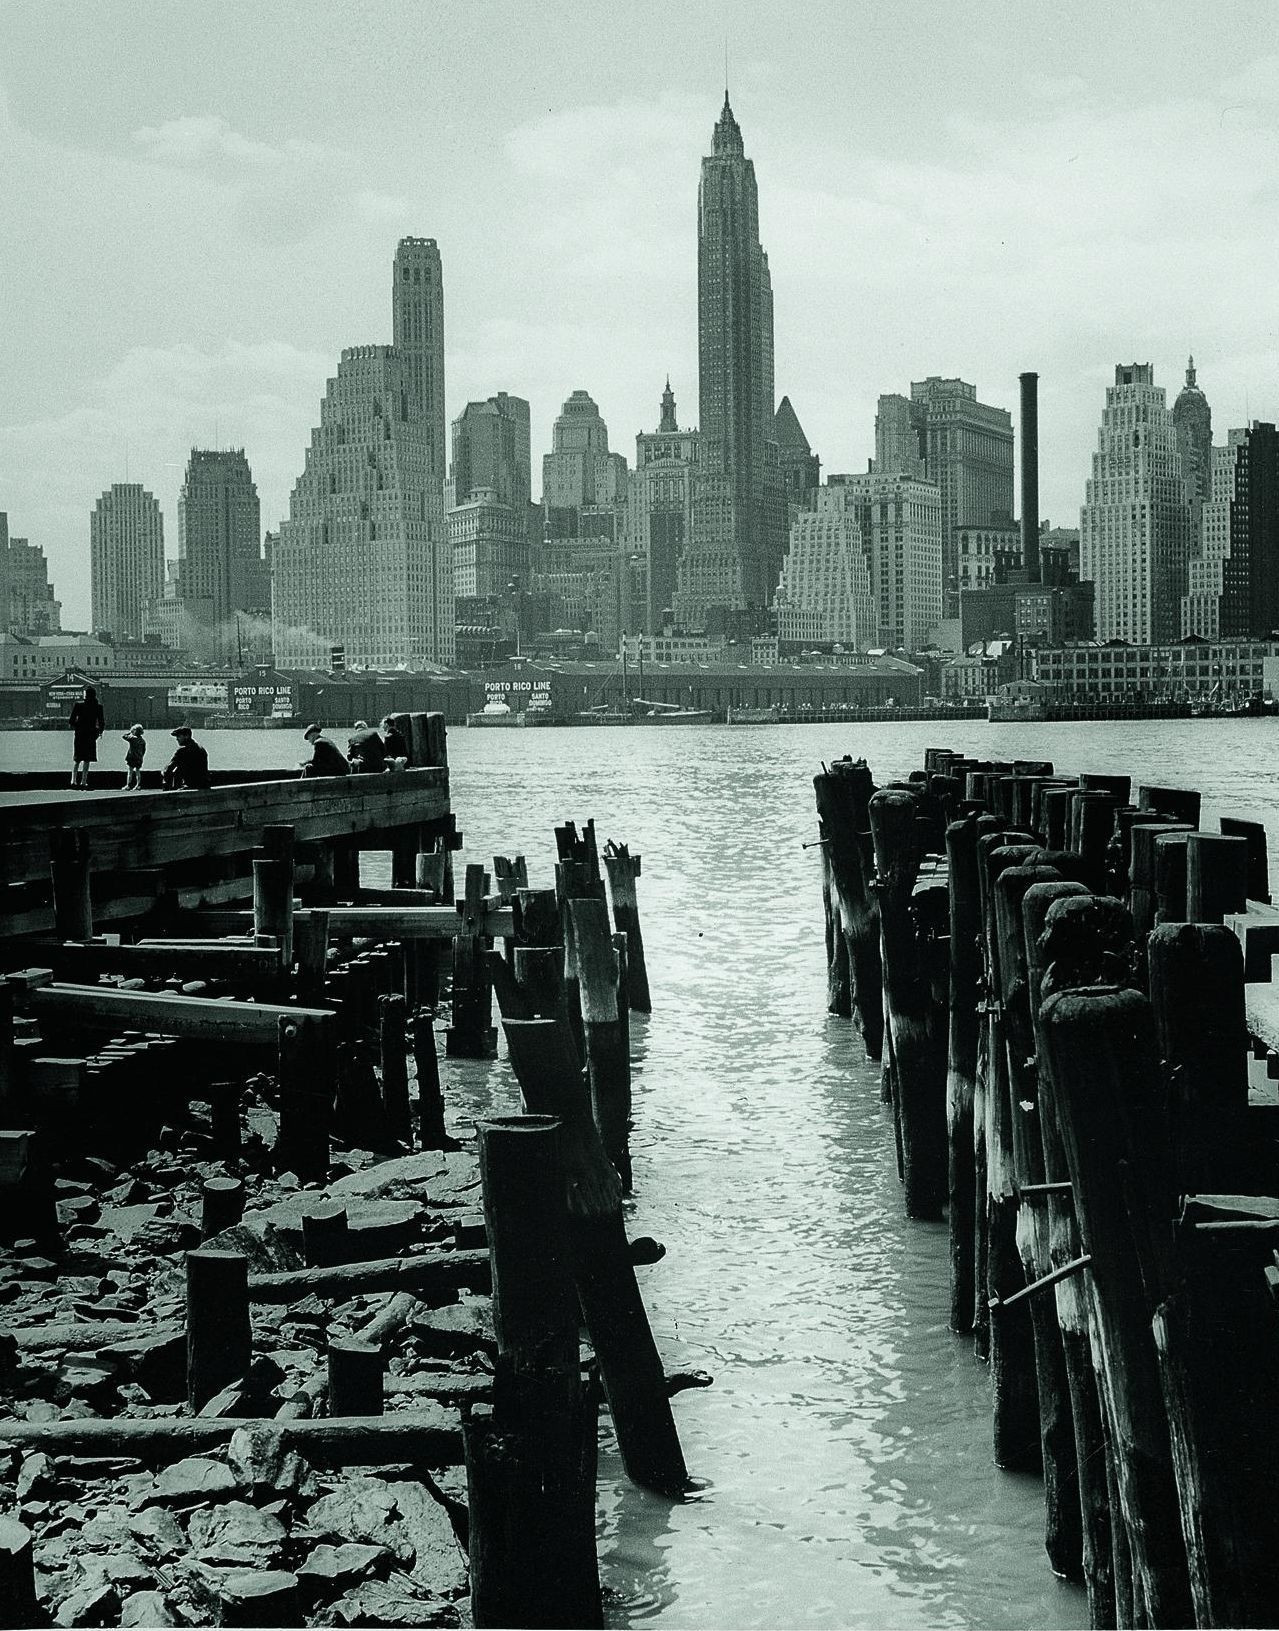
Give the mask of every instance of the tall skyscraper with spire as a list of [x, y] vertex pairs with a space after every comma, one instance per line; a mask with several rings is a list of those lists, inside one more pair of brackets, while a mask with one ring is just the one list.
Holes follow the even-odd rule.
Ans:
[[727, 479], [732, 501], [732, 550], [707, 551], [704, 565], [686, 557], [682, 565], [690, 583], [696, 578], [698, 600], [731, 611], [767, 606], [776, 583], [785, 544], [785, 511], [774, 426], [774, 348], [773, 295], [767, 254], [760, 243], [757, 181], [726, 91], [723, 109], [714, 129], [712, 153], [702, 159], [698, 212], [699, 392], [700, 428]]
[[1188, 359], [1184, 386], [1175, 401], [1172, 412], [1188, 497], [1198, 514], [1199, 506], [1210, 497], [1212, 490], [1212, 432], [1211, 409], [1203, 390], [1198, 386], [1194, 360], [1192, 354]]

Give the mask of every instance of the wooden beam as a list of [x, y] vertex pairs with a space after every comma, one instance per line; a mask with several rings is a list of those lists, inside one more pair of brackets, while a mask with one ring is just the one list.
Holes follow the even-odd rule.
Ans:
[[213, 942], [198, 944], [183, 942], [112, 946], [69, 942], [52, 953], [60, 975], [67, 981], [90, 981], [99, 973], [168, 976], [178, 972], [188, 977], [259, 980], [279, 974], [281, 963], [278, 949]]
[[118, 990], [57, 982], [32, 991], [27, 999], [31, 1011], [40, 1022], [72, 1021], [81, 1024], [99, 1023], [120, 1029], [141, 1029], [167, 1035], [228, 1042], [248, 1042], [276, 1046], [281, 1018], [331, 1018], [331, 1011], [224, 1000]]
[[79, 1419], [47, 1422], [14, 1421], [0, 1423], [0, 1444], [59, 1455], [128, 1455], [152, 1464], [166, 1464], [187, 1455], [207, 1453], [224, 1445], [241, 1427], [277, 1432], [283, 1448], [296, 1450], [313, 1464], [333, 1466], [421, 1462], [433, 1466], [460, 1464], [463, 1452], [458, 1412], [435, 1406], [385, 1417], [276, 1418], [269, 1422], [232, 1417]]

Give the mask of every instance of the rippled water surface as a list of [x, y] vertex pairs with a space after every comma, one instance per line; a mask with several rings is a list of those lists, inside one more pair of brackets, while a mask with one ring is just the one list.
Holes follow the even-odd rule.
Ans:
[[[636, 1197], [630, 1227], [666, 1243], [666, 1259], [638, 1273], [667, 1369], [709, 1369], [714, 1387], [680, 1395], [674, 1407], [698, 1496], [677, 1507], [630, 1487], [613, 1452], [603, 1456], [601, 1562], [614, 1626], [1076, 1627], [1087, 1624], [1082, 1593], [1053, 1579], [1043, 1557], [1040, 1485], [993, 1468], [987, 1376], [948, 1330], [945, 1228], [906, 1222], [876, 1072], [863, 1062], [850, 1024], [827, 1017], [818, 858], [800, 843], [815, 836], [811, 777], [822, 759], [864, 753], [881, 781], [920, 765], [925, 745], [944, 745], [984, 757], [1052, 757], [1059, 769], [1132, 772], [1136, 779], [1202, 789], [1206, 823], [1224, 812], [1266, 820], [1274, 851], [1279, 810], [1279, 735], [1267, 721], [1161, 722], [1083, 726], [909, 725], [488, 731], [455, 730], [450, 737], [453, 796], [470, 860], [524, 851], [534, 885], [551, 883], [555, 823], [594, 815], [600, 839], [621, 838], [644, 855], [639, 893], [655, 1012], [634, 1024]], [[258, 765], [295, 760], [295, 739], [275, 733], [209, 733], [213, 763]], [[452, 1093], [468, 1115], [511, 1106], [515, 1092], [503, 1061], [467, 1068]], [[61, 737], [0, 736], [0, 764], [63, 761], [68, 744]]]

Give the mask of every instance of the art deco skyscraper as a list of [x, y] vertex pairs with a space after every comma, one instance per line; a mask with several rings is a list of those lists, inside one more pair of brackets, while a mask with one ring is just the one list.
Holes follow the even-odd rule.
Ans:
[[1210, 496], [1213, 485], [1212, 466], [1212, 432], [1211, 409], [1203, 390], [1198, 386], [1193, 356], [1189, 356], [1185, 377], [1185, 384], [1175, 401], [1172, 411], [1188, 496], [1196, 510]]
[[703, 158], [699, 191], [698, 281], [700, 427], [728, 478], [732, 496], [735, 579], [715, 586], [715, 594], [728, 609], [766, 606], [777, 579], [785, 542], [785, 502], [775, 502], [781, 483], [774, 437], [773, 299], [768, 259], [760, 241], [757, 187], [753, 162], [745, 157], [743, 139], [726, 94], [723, 109], [714, 129], [712, 153]]
[[1177, 639], [1181, 631], [1181, 601], [1187, 589], [1187, 564], [1191, 553], [1192, 525], [1176, 431], [1163, 388], [1155, 386], [1150, 364], [1117, 366], [1114, 385], [1109, 389], [1080, 518], [1080, 578], [1095, 583], [1096, 629], [1098, 639], [1160, 644]]
[[244, 651], [236, 614], [250, 612], [269, 615], [270, 583], [262, 556], [259, 499], [244, 450], [192, 450], [179, 500], [179, 594], [185, 614], [188, 637], [196, 640], [200, 655], [223, 661], [239, 660]]
[[441, 487], [434, 478], [428, 431], [405, 359], [392, 346], [366, 345], [344, 349], [336, 377], [329, 380], [320, 417], [271, 556], [275, 659], [284, 667], [327, 666], [332, 647], [343, 646], [347, 666], [386, 668], [450, 662], [454, 654], [453, 567], [443, 523]]
[[157, 500], [138, 483], [116, 483], [99, 498], [90, 519], [91, 603], [94, 630], [112, 634], [118, 639], [141, 639], [144, 633], [144, 621], [149, 603], [162, 594], [164, 581], [163, 517]]
[[442, 486], [447, 473], [446, 444], [443, 283], [441, 260], [436, 240], [408, 236], [399, 242], [393, 268], [393, 345], [404, 360], [410, 387], [416, 396], [426, 426], [436, 485]]

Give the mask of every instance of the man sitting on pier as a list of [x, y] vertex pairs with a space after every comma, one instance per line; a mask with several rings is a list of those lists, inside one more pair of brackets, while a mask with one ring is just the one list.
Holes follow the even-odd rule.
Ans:
[[351, 770], [358, 773], [381, 773], [387, 769], [386, 747], [378, 730], [371, 729], [365, 721], [358, 720], [348, 741], [348, 758]]
[[171, 733], [177, 744], [173, 757], [162, 773], [162, 784], [167, 789], [183, 789], [206, 790], [211, 786], [207, 752], [203, 747], [194, 741], [189, 727], [183, 726], [174, 729]]
[[304, 737], [312, 746], [312, 758], [301, 765], [301, 772], [304, 777], [346, 776], [350, 772], [347, 760], [336, 745], [322, 734], [322, 727], [318, 724], [310, 724], [304, 732]]

